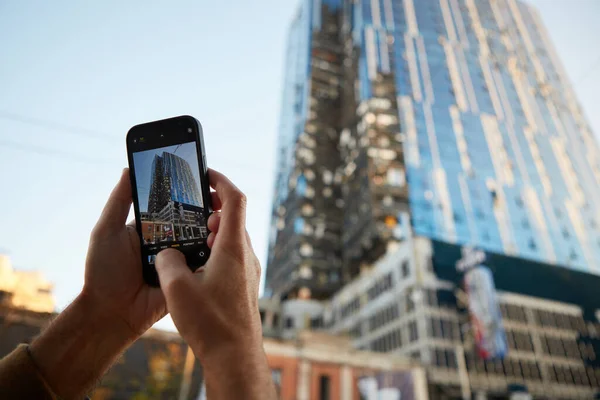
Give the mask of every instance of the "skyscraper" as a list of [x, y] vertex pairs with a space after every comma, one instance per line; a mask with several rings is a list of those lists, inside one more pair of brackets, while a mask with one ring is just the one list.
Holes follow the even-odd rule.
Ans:
[[400, 242], [408, 230], [428, 238], [590, 272], [600, 272], [600, 192], [600, 151], [536, 10], [518, 0], [381, 0], [335, 1], [303, 0], [290, 31], [279, 140], [279, 159], [266, 287], [276, 293], [295, 295], [302, 288], [327, 294], [384, 254], [391, 243]]
[[171, 201], [203, 208], [201, 193], [192, 172], [191, 167], [187, 161], [171, 153], [163, 152], [161, 156], [156, 155], [152, 164], [152, 170], [150, 191], [148, 201], [148, 213], [158, 213]]
[[[279, 159], [267, 273], [267, 294], [283, 300], [272, 318], [283, 337], [293, 337], [297, 330], [312, 328], [350, 336], [356, 348], [407, 356], [427, 366], [430, 398], [506, 398], [510, 392], [525, 390], [539, 398], [591, 398], [600, 388], [600, 304], [596, 294], [600, 281], [600, 151], [536, 10], [519, 0], [303, 0], [291, 30], [280, 128]], [[319, 44], [324, 31], [331, 40], [326, 58]]]
[[268, 288], [274, 288], [283, 295], [319, 298], [326, 298], [340, 288], [342, 283], [342, 268], [340, 238], [343, 203], [341, 197], [341, 162], [338, 147], [341, 118], [340, 92], [342, 83], [342, 49], [339, 32], [341, 28], [342, 17], [341, 0], [327, 0], [320, 6], [305, 1], [293, 21], [289, 33], [277, 159], [277, 174], [272, 216], [271, 235], [267, 273]]
[[168, 152], [163, 152], [160, 156], [155, 154], [152, 165], [150, 188], [148, 199], [148, 211], [142, 214], [142, 223], [143, 239], [149, 243], [177, 240], [190, 240], [207, 237], [208, 233], [204, 216], [202, 196], [200, 192], [200, 183], [194, 176], [189, 162], [183, 158]]

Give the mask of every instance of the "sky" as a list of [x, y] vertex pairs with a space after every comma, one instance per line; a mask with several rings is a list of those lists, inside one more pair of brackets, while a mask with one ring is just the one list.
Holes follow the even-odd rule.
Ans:
[[[188, 162], [191, 168], [191, 171], [200, 193], [202, 193], [199, 172], [199, 165], [197, 155], [197, 151], [195, 142], [190, 142], [179, 145], [175, 145], [149, 150], [137, 152], [133, 154], [134, 159], [136, 183], [140, 208], [140, 212], [146, 212], [148, 205], [148, 197], [150, 192], [152, 169], [153, 162], [156, 155], [161, 156], [165, 152], [174, 154]], [[201, 207], [202, 204], [195, 204]]]
[[[299, 0], [159, 1], [126, 1], [78, 2], [59, 0], [50, 2], [0, 1], [0, 250], [10, 255], [16, 269], [40, 269], [55, 286], [58, 310], [64, 308], [81, 290], [89, 234], [126, 163], [125, 135], [131, 125], [183, 114], [195, 115], [203, 124], [208, 165], [228, 175], [248, 196], [247, 226], [257, 254], [265, 269], [270, 211], [275, 174], [274, 165], [285, 45], [287, 29]], [[600, 0], [529, 0], [541, 14], [594, 131], [600, 134], [600, 47], [596, 44], [600, 33]], [[168, 317], [157, 325], [162, 328], [174, 329]]]

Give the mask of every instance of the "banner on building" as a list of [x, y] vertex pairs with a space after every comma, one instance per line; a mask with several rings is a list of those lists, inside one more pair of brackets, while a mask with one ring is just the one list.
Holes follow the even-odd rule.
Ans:
[[468, 298], [468, 307], [470, 316], [471, 328], [479, 356], [484, 359], [504, 358], [507, 352], [507, 343], [505, 331], [503, 324], [501, 312], [497, 298], [492, 272], [488, 267], [482, 265], [469, 269], [464, 276], [464, 285]]

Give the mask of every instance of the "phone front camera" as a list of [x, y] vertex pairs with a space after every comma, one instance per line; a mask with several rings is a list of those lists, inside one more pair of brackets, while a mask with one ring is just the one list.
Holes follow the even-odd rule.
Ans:
[[193, 129], [192, 131], [192, 128], [188, 128], [188, 133], [192, 133]]

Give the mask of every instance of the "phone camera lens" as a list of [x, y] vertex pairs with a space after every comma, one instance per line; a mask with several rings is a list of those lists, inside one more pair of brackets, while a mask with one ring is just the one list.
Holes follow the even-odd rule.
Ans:
[[188, 133], [192, 133], [193, 129], [192, 131], [192, 128], [188, 128], [187, 132], [188, 130]]
[[136, 143], [137, 143], [137, 139], [134, 139], [133, 142]]

